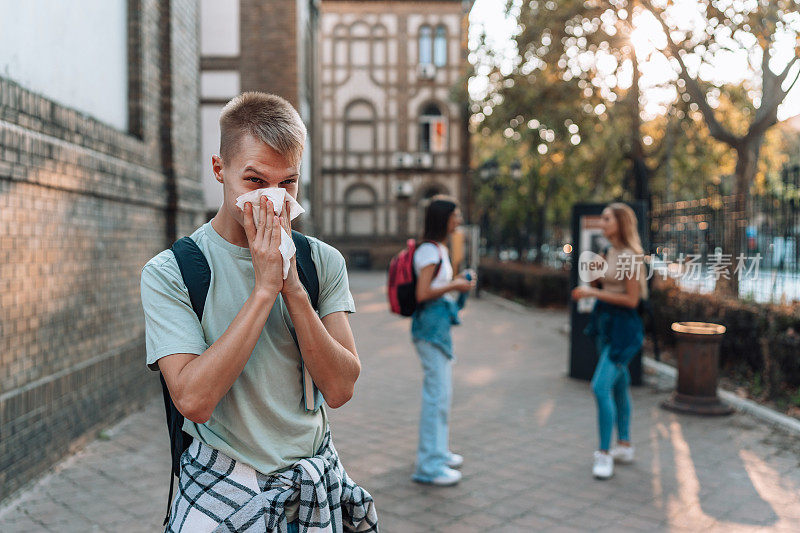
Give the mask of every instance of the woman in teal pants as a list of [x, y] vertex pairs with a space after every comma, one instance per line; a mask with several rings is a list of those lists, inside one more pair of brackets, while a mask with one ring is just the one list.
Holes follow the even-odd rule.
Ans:
[[[607, 266], [605, 273], [591, 286], [578, 286], [572, 292], [572, 299], [596, 298], [595, 304], [586, 333], [595, 338], [599, 359], [591, 384], [598, 410], [599, 448], [594, 454], [593, 475], [599, 479], [607, 479], [613, 475], [614, 462], [629, 463], [633, 461], [634, 449], [630, 441], [631, 398], [629, 389], [630, 383], [628, 364], [640, 349], [643, 341], [643, 326], [637, 311], [640, 299], [646, 296], [647, 291], [643, 252], [635, 215], [630, 207], [621, 203], [612, 203], [602, 212], [602, 224], [604, 235], [611, 244], [605, 255]], [[617, 428], [617, 445], [611, 449], [611, 440], [615, 421]]]

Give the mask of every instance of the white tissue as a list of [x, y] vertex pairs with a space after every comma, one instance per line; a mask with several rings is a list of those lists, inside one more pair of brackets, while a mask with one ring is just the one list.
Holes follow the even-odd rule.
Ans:
[[[285, 202], [289, 202], [289, 212], [290, 220], [293, 220], [306, 211], [292, 196], [287, 194], [285, 189], [274, 187], [262, 188], [243, 194], [236, 199], [236, 206], [244, 211], [244, 207], [245, 203], [250, 202], [252, 206], [254, 220], [259, 223], [261, 215], [261, 197], [265, 196], [272, 202], [275, 214], [280, 216]], [[281, 242], [279, 247], [283, 260], [283, 279], [287, 278], [291, 263], [291, 258], [296, 254], [296, 248], [290, 235], [281, 227]]]

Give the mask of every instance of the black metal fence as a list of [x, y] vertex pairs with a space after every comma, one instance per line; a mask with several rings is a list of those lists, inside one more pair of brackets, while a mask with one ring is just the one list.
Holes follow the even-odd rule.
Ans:
[[[725, 272], [722, 266], [730, 266], [728, 273], [739, 277], [739, 297], [761, 302], [788, 302], [800, 300], [800, 165], [784, 167], [781, 182], [765, 192], [749, 196], [746, 211], [742, 211], [736, 197], [714, 189], [707, 198], [659, 204], [655, 203], [652, 210], [651, 241], [657, 265], [672, 274], [684, 288], [705, 292], [711, 292]], [[730, 233], [738, 243], [738, 255], [725, 248], [725, 236]]]

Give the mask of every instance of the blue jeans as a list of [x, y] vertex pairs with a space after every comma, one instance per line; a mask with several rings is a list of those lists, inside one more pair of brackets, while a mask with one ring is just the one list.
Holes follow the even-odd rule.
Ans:
[[615, 418], [617, 425], [618, 440], [630, 441], [631, 398], [629, 389], [630, 379], [627, 363], [615, 363], [611, 361], [609, 355], [611, 348], [610, 343], [600, 347], [600, 357], [591, 382], [591, 387], [596, 399], [598, 412], [598, 422], [600, 438], [600, 450], [609, 450]]
[[449, 427], [448, 422], [452, 393], [452, 362], [441, 349], [429, 342], [415, 339], [414, 343], [422, 364], [424, 375], [422, 393], [422, 400], [416, 470], [413, 478], [419, 481], [427, 482], [443, 473], [450, 455], [448, 440]]

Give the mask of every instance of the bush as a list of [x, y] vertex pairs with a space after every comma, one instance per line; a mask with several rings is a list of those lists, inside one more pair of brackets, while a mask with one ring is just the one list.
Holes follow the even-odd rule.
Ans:
[[480, 262], [478, 279], [481, 288], [491, 290], [511, 299], [524, 301], [539, 306], [566, 306], [569, 300], [569, 272], [524, 263], [510, 262], [503, 262], [487, 259]]
[[669, 344], [674, 342], [670, 324], [679, 321], [698, 321], [718, 323], [726, 327], [720, 350], [720, 364], [723, 375], [729, 377], [748, 376], [752, 383], [760, 383], [765, 396], [776, 399], [796, 391], [800, 385], [800, 311], [797, 306], [784, 306], [761, 304], [725, 298], [715, 294], [699, 294], [682, 291], [674, 282], [661, 282], [653, 289], [651, 298], [656, 318], [656, 333], [660, 339]]

